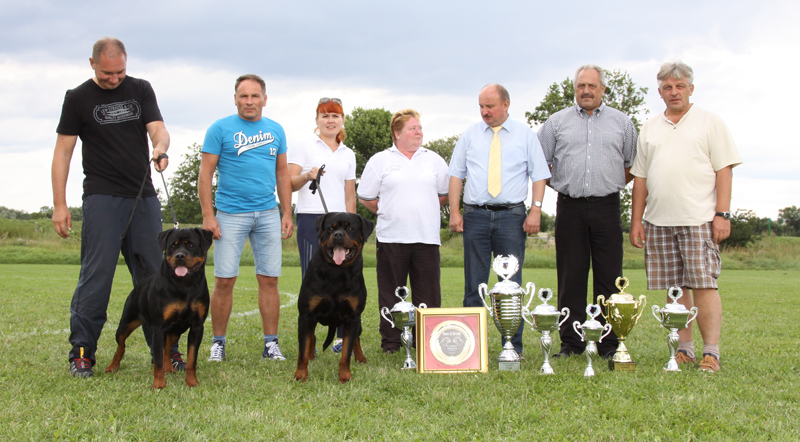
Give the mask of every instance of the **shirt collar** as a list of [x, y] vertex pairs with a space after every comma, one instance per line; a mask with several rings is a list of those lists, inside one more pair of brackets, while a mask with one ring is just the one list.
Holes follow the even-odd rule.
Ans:
[[[597, 109], [593, 110], [593, 114], [591, 115], [599, 114], [597, 115], [602, 114], [606, 107], [605, 103], [601, 101], [601, 104]], [[584, 115], [588, 116], [588, 112], [584, 109], [578, 105], [577, 104], [574, 106], [579, 115], [583, 116]]]
[[[315, 143], [318, 143], [326, 148], [330, 149], [330, 148], [319, 136], [315, 134]], [[340, 142], [336, 150], [331, 152], [338, 152], [339, 150], [343, 150], [350, 149], [342, 142]]]

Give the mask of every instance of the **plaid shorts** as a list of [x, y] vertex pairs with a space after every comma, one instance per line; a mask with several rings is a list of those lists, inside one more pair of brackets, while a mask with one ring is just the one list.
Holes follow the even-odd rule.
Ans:
[[718, 289], [717, 280], [721, 271], [721, 261], [718, 244], [713, 241], [711, 222], [698, 226], [657, 226], [644, 222], [646, 240], [645, 247], [645, 263], [649, 290], [666, 290], [674, 286], [696, 289]]

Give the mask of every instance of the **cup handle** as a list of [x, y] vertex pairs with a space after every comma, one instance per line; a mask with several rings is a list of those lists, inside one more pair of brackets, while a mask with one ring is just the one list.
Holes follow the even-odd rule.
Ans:
[[596, 305], [601, 308], [599, 308], [600, 312], [600, 315], [608, 321], [608, 317], [606, 313], [603, 312], [603, 308], [601, 307], [606, 307], [606, 310], [608, 310], [608, 303], [604, 295], [599, 295], [597, 298], [597, 303]]
[[535, 290], [536, 288], [534, 283], [529, 281], [526, 285], [526, 294], [529, 295], [529, 299], [525, 307], [528, 310], [534, 297], [536, 295]]
[[663, 319], [660, 315], [660, 307], [657, 305], [652, 305], [651, 310], [653, 315], [659, 323], [663, 323]]
[[579, 332], [579, 328], [581, 324], [579, 321], [574, 321], [573, 324], [573, 328], [576, 333], [577, 334], [581, 337], [581, 341], [584, 342], [585, 342], [583, 333], [580, 330]]
[[607, 336], [607, 335], [611, 333], [612, 329], [612, 325], [610, 323], [606, 323], [603, 328], [604, 331], [605, 329], [605, 333], [601, 335], [597, 342], [599, 343], [603, 341], [601, 340]]
[[522, 319], [532, 327], [534, 326], [533, 321], [528, 319], [527, 317], [530, 316], [532, 317], [532, 313], [528, 308], [527, 306], [526, 306], [522, 308]]
[[699, 312], [697, 307], [695, 306], [691, 308], [690, 311], [692, 314], [686, 324], [687, 328], [691, 322], [697, 317], [698, 313]]
[[382, 317], [392, 325], [392, 328], [395, 328], [395, 324], [392, 319], [388, 316], [390, 312], [390, 311], [387, 307], [383, 307], [380, 311]]
[[559, 329], [563, 324], [569, 317], [570, 313], [570, 311], [568, 307], [563, 307], [561, 311], [561, 313], [564, 317], [558, 324]]
[[478, 289], [478, 293], [481, 300], [481, 301], [488, 311], [490, 316], [494, 316], [492, 310], [487, 303], [486, 304], [485, 298], [488, 294], [488, 285], [484, 283], [480, 283]]

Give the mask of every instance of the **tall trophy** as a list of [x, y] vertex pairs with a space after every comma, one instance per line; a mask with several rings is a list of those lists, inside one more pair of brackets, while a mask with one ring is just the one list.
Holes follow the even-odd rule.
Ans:
[[[543, 302], [530, 311], [528, 307], [533, 299], [532, 293], [528, 302], [522, 311], [522, 318], [535, 330], [541, 332], [540, 347], [544, 358], [544, 362], [540, 370], [540, 374], [554, 374], [553, 369], [549, 362], [549, 358], [552, 344], [551, 332], [558, 329], [569, 316], [570, 312], [569, 308], [565, 307], [560, 311], [555, 307], [547, 303], [553, 297], [553, 293], [551, 289], [541, 288], [538, 293], [538, 298]], [[563, 315], [565, 317], [560, 321], [558, 319]], [[527, 319], [530, 315], [531, 320]]]
[[588, 363], [584, 373], [584, 377], [593, 377], [595, 374], [592, 364], [592, 358], [597, 355], [597, 348], [595, 342], [600, 342], [612, 331], [612, 325], [608, 323], [604, 325], [595, 319], [602, 312], [598, 304], [592, 304], [587, 306], [586, 311], [588, 319], [582, 324], [578, 321], [573, 321], [573, 328], [577, 334], [581, 336], [581, 340], [587, 343], [585, 351]]
[[670, 358], [664, 368], [665, 371], [677, 372], [681, 371], [675, 357], [679, 339], [678, 331], [688, 326], [696, 317], [698, 313], [698, 307], [693, 307], [688, 309], [683, 305], [678, 303], [678, 299], [684, 294], [680, 287], [671, 287], [668, 291], [668, 296], [672, 299], [672, 303], [668, 304], [661, 310], [657, 305], [652, 306], [652, 313], [663, 327], [667, 328], [671, 331], [668, 335], [668, 345], [670, 352]]
[[624, 342], [643, 312], [646, 304], [646, 297], [641, 295], [638, 301], [630, 294], [623, 291], [629, 286], [629, 280], [624, 277], [618, 277], [614, 283], [620, 292], [612, 295], [607, 299], [602, 295], [598, 296], [598, 304], [602, 305], [606, 310], [603, 316], [611, 325], [619, 340], [619, 344], [617, 350], [609, 364], [610, 370], [635, 371], [637, 365], [632, 359]]
[[[403, 328], [401, 335], [401, 341], [407, 353], [402, 369], [416, 369], [417, 366], [411, 355], [411, 348], [413, 345], [413, 335], [411, 330], [416, 324], [415, 317], [416, 307], [410, 302], [405, 301], [410, 292], [406, 286], [396, 288], [395, 295], [401, 300], [393, 306], [391, 310], [387, 307], [381, 308], [381, 316], [392, 325], [393, 328]], [[418, 308], [427, 308], [426, 304], [421, 303]]]
[[[503, 348], [498, 357], [498, 370], [503, 371], [520, 371], [521, 359], [514, 349], [511, 339], [518, 329], [522, 321], [522, 304], [526, 291], [518, 284], [510, 279], [519, 269], [518, 260], [512, 255], [505, 256], [497, 255], [493, 262], [493, 270], [504, 280], [497, 282], [487, 294], [488, 285], [484, 283], [479, 284], [478, 290], [481, 300], [493, 318], [497, 327], [505, 341]], [[535, 289], [534, 283], [528, 283], [528, 292]], [[492, 299], [488, 305], [485, 299], [487, 295]]]

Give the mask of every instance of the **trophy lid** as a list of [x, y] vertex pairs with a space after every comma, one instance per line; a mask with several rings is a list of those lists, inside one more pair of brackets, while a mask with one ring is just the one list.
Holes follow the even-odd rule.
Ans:
[[406, 301], [406, 299], [409, 295], [409, 289], [405, 286], [401, 286], [396, 288], [395, 294], [400, 300], [391, 308], [390, 312], [400, 312], [405, 313], [410, 312], [415, 310], [416, 308], [413, 303]]
[[678, 303], [678, 299], [683, 296], [682, 288], [678, 287], [671, 287], [668, 291], [668, 296], [673, 302], [668, 304], [660, 311], [670, 313], [690, 313], [690, 310], [683, 305]]
[[512, 255], [505, 256], [499, 255], [495, 257], [493, 264], [493, 270], [503, 279], [494, 285], [490, 291], [489, 289], [489, 294], [504, 294], [508, 295], [517, 294], [525, 294], [525, 290], [517, 283], [509, 279], [519, 270], [519, 261]]
[[586, 312], [589, 318], [582, 324], [579, 326], [583, 329], [596, 330], [604, 328], [604, 325], [595, 319], [601, 312], [599, 305], [595, 304], [591, 304], [586, 307]]
[[539, 289], [538, 296], [541, 301], [542, 299], [542, 304], [535, 307], [531, 313], [535, 316], [560, 316], [562, 313], [554, 306], [547, 303], [553, 297], [553, 293], [551, 289], [545, 288]]
[[631, 303], [637, 302], [633, 295], [625, 292], [625, 290], [628, 286], [629, 282], [628, 278], [624, 277], [618, 277], [615, 282], [616, 287], [621, 291], [611, 295], [608, 299], [608, 303], [618, 304]]

